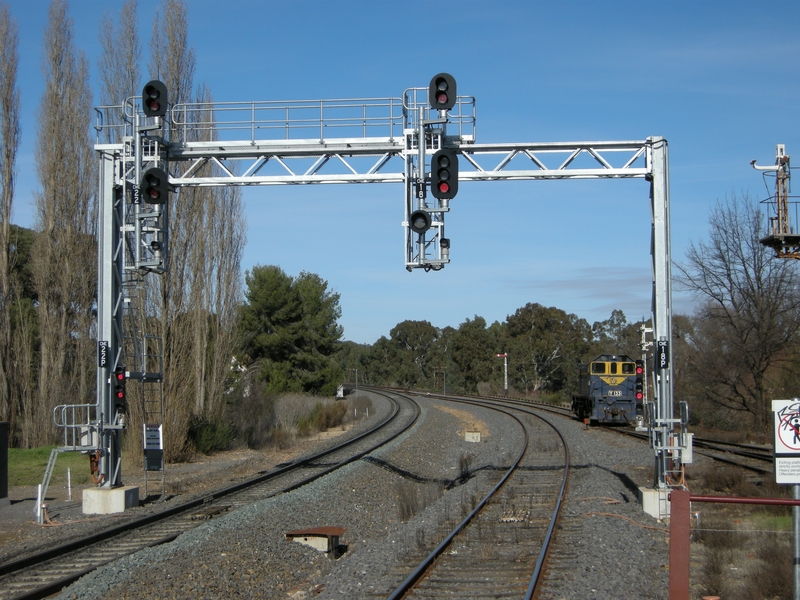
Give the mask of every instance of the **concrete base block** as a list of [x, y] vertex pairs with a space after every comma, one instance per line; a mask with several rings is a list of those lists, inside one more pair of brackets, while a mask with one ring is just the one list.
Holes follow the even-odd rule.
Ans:
[[643, 507], [644, 512], [659, 520], [669, 518], [669, 503], [668, 499], [669, 489], [651, 488], [647, 488], [639, 487], [639, 500]]
[[130, 508], [139, 506], [139, 486], [123, 486], [115, 488], [91, 488], [83, 490], [83, 514], [107, 514], [120, 513]]

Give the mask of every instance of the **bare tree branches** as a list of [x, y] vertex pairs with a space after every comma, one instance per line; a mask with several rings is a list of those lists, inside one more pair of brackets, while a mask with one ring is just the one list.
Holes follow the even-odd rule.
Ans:
[[[115, 26], [113, 18], [110, 14], [104, 13], [101, 21], [99, 37], [102, 49], [98, 64], [101, 83], [101, 105], [110, 106], [121, 105], [129, 98], [137, 95], [143, 84], [140, 71], [141, 51], [138, 34], [137, 0], [126, 0], [120, 10], [119, 25]], [[104, 132], [108, 141], [119, 142], [114, 136], [117, 132], [107, 128]]]
[[66, 0], [53, 0], [49, 10], [49, 21], [44, 40], [43, 70], [46, 83], [39, 111], [36, 159], [38, 177], [42, 190], [36, 197], [37, 228], [39, 232], [34, 248], [32, 265], [37, 296], [41, 340], [39, 386], [34, 414], [40, 415], [29, 424], [36, 428], [31, 437], [34, 444], [40, 445], [52, 441], [53, 431], [48, 418], [51, 408], [61, 401], [80, 403], [88, 401], [94, 392], [93, 346], [94, 322], [92, 312], [96, 287], [96, 181], [95, 162], [89, 135], [91, 100], [87, 59], [74, 48], [72, 24]]
[[[169, 203], [170, 241], [170, 259], [168, 270], [156, 283], [160, 303], [153, 307], [160, 315], [161, 331], [164, 343], [166, 457], [177, 458], [186, 448], [188, 425], [192, 414], [212, 418], [220, 416], [235, 343], [234, 336], [238, 314], [236, 308], [241, 298], [241, 259], [245, 241], [245, 229], [241, 193], [238, 189], [212, 188], [181, 188]], [[165, 0], [154, 22], [150, 61], [151, 76], [165, 82], [171, 103], [188, 102], [191, 98], [195, 64], [195, 53], [188, 40], [188, 8], [182, 0]], [[210, 90], [203, 85], [197, 92], [196, 102], [211, 104]], [[209, 111], [195, 111], [195, 117], [213, 125], [213, 113]], [[203, 133], [210, 140], [214, 135], [213, 126]], [[213, 176], [213, 167], [208, 164], [205, 168]]]
[[15, 430], [14, 387], [14, 372], [11, 353], [12, 349], [11, 314], [13, 299], [12, 295], [11, 232], [11, 221], [14, 193], [16, 156], [19, 145], [20, 132], [19, 117], [19, 91], [17, 87], [18, 49], [18, 34], [16, 22], [11, 19], [7, 5], [0, 5], [0, 12], [0, 420], [8, 420], [11, 424], [12, 435]]
[[161, 80], [168, 88], [170, 101], [175, 104], [189, 101], [192, 95], [192, 91], [195, 68], [195, 52], [188, 40], [188, 8], [184, 0], [164, 0], [162, 7], [157, 14], [154, 23], [150, 47], [151, 51], [149, 67], [151, 77]]
[[754, 416], [757, 427], [763, 428], [768, 424], [769, 412], [767, 385], [769, 371], [796, 354], [800, 321], [800, 301], [796, 263], [774, 257], [772, 252], [757, 241], [762, 237], [762, 217], [754, 202], [745, 195], [716, 206], [709, 219], [711, 230], [709, 242], [689, 246], [686, 263], [677, 265], [679, 282], [704, 302], [697, 315], [696, 342], [707, 396], [726, 408], [749, 412]]

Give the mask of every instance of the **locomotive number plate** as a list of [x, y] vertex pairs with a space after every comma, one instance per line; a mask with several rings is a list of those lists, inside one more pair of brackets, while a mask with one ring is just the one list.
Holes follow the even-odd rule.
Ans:
[[622, 395], [622, 391], [620, 390], [611, 390], [608, 392], [608, 396], [620, 396]]

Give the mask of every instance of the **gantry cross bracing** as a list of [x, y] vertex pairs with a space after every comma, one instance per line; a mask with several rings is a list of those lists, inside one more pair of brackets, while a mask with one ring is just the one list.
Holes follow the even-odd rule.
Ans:
[[[389, 140], [368, 142], [353, 140], [323, 140], [317, 144], [300, 141], [293, 143], [203, 142], [178, 144], [169, 149], [169, 160], [183, 162], [170, 182], [177, 186], [262, 185], [282, 185], [320, 183], [402, 183], [405, 179], [402, 158], [410, 153], [417, 154], [417, 150]], [[646, 164], [649, 141], [612, 142], [465, 144], [452, 145], [465, 160], [459, 171], [459, 181], [621, 178], [645, 178], [651, 170]], [[214, 176], [201, 176], [200, 172], [208, 163], [213, 163], [220, 171]], [[279, 166], [277, 174], [263, 174], [263, 169], [270, 162]], [[332, 167], [343, 172], [324, 172], [326, 167]], [[353, 159], [370, 159], [358, 163]]]
[[[476, 99], [460, 95], [451, 110], [431, 110], [426, 88], [408, 88], [401, 98], [386, 98], [173, 105], [164, 118], [145, 118], [134, 97], [122, 106], [97, 108], [98, 153], [101, 159], [101, 229], [109, 229], [99, 252], [99, 269], [117, 273], [100, 277], [105, 283], [99, 291], [99, 339], [108, 344], [113, 356], [119, 356], [119, 313], [113, 309], [124, 302], [122, 289], [109, 284], [127, 271], [164, 272], [152, 254], [127, 259], [118, 248], [159, 248], [159, 261], [167, 255], [166, 212], [148, 213], [138, 195], [141, 172], [155, 166], [169, 171], [169, 183], [176, 190], [196, 186], [257, 186], [362, 183], [402, 183], [404, 190], [405, 267], [438, 270], [449, 262], [449, 239], [444, 236], [444, 218], [450, 210], [449, 200], [429, 198], [427, 188], [431, 180], [431, 155], [444, 148], [458, 155], [458, 182], [557, 179], [647, 179], [650, 188], [653, 277], [652, 297], [654, 340], [662, 350], [660, 363], [653, 369], [657, 403], [654, 407], [652, 444], [656, 451], [656, 485], [666, 487], [670, 461], [674, 461], [672, 371], [669, 353], [671, 338], [671, 286], [669, 224], [668, 147], [665, 138], [651, 137], [642, 140], [533, 143], [476, 143]], [[109, 407], [108, 392], [108, 366], [98, 374], [98, 405]], [[411, 215], [427, 214], [428, 226], [422, 233], [412, 228]], [[132, 204], [143, 226], [123, 225]], [[119, 240], [135, 235], [132, 243], [120, 244]], [[102, 448], [112, 453], [113, 440]]]

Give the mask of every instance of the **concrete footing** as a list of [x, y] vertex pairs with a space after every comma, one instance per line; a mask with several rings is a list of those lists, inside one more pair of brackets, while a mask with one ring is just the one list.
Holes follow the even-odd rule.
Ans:
[[666, 488], [662, 489], [658, 488], [649, 488], [639, 487], [639, 499], [643, 507], [644, 512], [659, 520], [669, 518], [670, 511], [668, 494], [670, 490]]
[[83, 514], [107, 514], [120, 513], [130, 508], [139, 506], [139, 486], [123, 486], [115, 488], [91, 488], [83, 490]]

